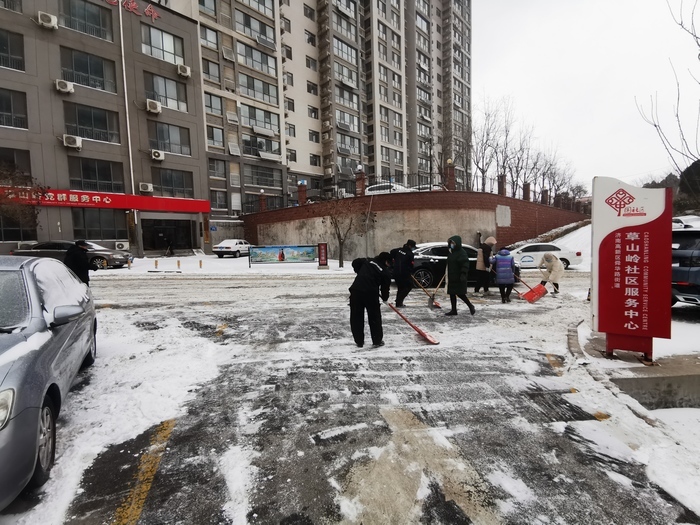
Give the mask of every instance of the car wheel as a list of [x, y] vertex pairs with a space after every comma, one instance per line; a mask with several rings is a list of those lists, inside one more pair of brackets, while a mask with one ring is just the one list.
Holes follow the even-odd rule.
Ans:
[[41, 486], [47, 482], [50, 476], [50, 471], [54, 465], [56, 442], [56, 412], [53, 403], [49, 397], [45, 396], [39, 416], [38, 435], [38, 449], [36, 463], [34, 472], [27, 486], [30, 488], [36, 488]]
[[92, 269], [96, 270], [101, 269], [106, 269], [107, 267], [107, 259], [103, 257], [97, 256], [98, 257], [94, 257], [91, 261], [91, 265]]
[[219, 257], [217, 258], [223, 258], [224, 254], [219, 253], [215, 254]]
[[563, 265], [565, 270], [568, 269], [570, 264], [568, 260], [564, 259], [561, 259], [561, 261]]
[[82, 364], [80, 368], [87, 368], [93, 365], [95, 361], [96, 357], [97, 348], [96, 347], [96, 327], [94, 327], [92, 333], [89, 351], [85, 356]]
[[433, 283], [433, 275], [431, 271], [424, 268], [420, 268], [414, 272], [414, 276], [416, 280], [420, 283], [420, 285], [426, 288], [430, 287]]
[[240, 251], [237, 251], [233, 253], [234, 258], [239, 258], [240, 256]]

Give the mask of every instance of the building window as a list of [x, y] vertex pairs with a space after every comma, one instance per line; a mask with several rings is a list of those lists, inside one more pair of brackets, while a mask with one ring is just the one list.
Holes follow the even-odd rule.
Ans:
[[254, 77], [247, 75], [243, 73], [239, 73], [239, 89], [241, 94], [258, 99], [273, 105], [278, 105], [278, 88], [274, 85]]
[[291, 33], [291, 24], [290, 20], [282, 16], [281, 21], [281, 26], [282, 30]]
[[307, 30], [305, 32], [305, 39], [306, 43], [315, 47], [316, 45], [316, 36], [312, 33]]
[[319, 113], [319, 112], [318, 108], [312, 106], [308, 106], [308, 115], [309, 117], [314, 119], [318, 119]]
[[98, 108], [66, 102], [64, 102], [64, 109], [66, 129], [66, 134], [75, 135], [88, 139], [106, 142], [116, 143], [120, 143], [119, 124], [119, 120], [118, 113]]
[[317, 143], [321, 142], [320, 141], [320, 136], [319, 132], [313, 130], [309, 130], [309, 141]]
[[217, 127], [211, 126], [207, 126], [207, 145], [210, 146], [219, 147], [223, 148], [224, 143], [223, 140], [223, 129]]
[[297, 153], [295, 149], [292, 149], [288, 148], [287, 151], [287, 157], [288, 161], [293, 162], [297, 162]]
[[[19, 219], [0, 214], [0, 241], [5, 242], [28, 241], [34, 241], [38, 240], [37, 233], [36, 219], [32, 221], [30, 217], [23, 217]], [[0, 7], [2, 3], [0, 0]]]
[[271, 18], [274, 18], [274, 0], [238, 0], [242, 3], [248, 5], [253, 8]]
[[218, 49], [218, 33], [214, 30], [202, 25], [200, 27], [200, 43], [205, 46], [214, 49]]
[[204, 79], [208, 80], [212, 82], [219, 83], [220, 81], [220, 73], [219, 64], [208, 60], [203, 58], [202, 63], [202, 72]]
[[316, 14], [314, 9], [309, 6], [305, 4], [304, 4], [303, 8], [304, 14], [305, 17], [311, 20], [315, 20], [315, 18]]
[[59, 25], [72, 29], [85, 34], [109, 41], [113, 41], [112, 28], [112, 11], [93, 3], [82, 0], [60, 0], [59, 11]]
[[126, 215], [123, 210], [88, 208], [72, 208], [72, 217], [74, 234], [74, 238], [81, 239], [113, 239], [128, 238], [126, 223]]
[[263, 186], [277, 188], [282, 188], [282, 169], [273, 168], [255, 165], [245, 164], [243, 167], [243, 171], [244, 183], [247, 185]]
[[156, 168], [152, 168], [152, 181], [154, 188], [154, 195], [169, 197], [190, 198], [194, 198], [193, 177], [192, 173], [179, 170]]
[[0, 126], [5, 126], [17, 128], [28, 129], [27, 111], [26, 104], [26, 94], [22, 92], [5, 89], [0, 88]]
[[284, 82], [289, 86], [293, 86], [294, 84], [294, 77], [293, 73], [289, 72], [285, 72], [284, 75]]
[[291, 124], [286, 124], [286, 135], [290, 137], [296, 137], [296, 129], [295, 125]]
[[275, 58], [238, 41], [237, 46], [238, 62], [269, 75], [275, 77], [277, 76], [276, 69], [276, 60]]
[[280, 126], [279, 115], [275, 113], [244, 104], [240, 104], [240, 116], [241, 124], [245, 126], [257, 126], [271, 130], [276, 133], [279, 133]]
[[264, 152], [279, 155], [281, 154], [280, 145], [279, 141], [268, 139], [247, 134], [242, 134], [243, 153], [246, 155], [252, 155], [259, 156], [259, 152]]
[[21, 13], [22, 11], [22, 0], [0, 0], [0, 8], [2, 8], [10, 10]]
[[8, 68], [23, 71], [25, 70], [24, 61], [24, 54], [23, 35], [5, 30], [0, 30], [0, 67]]
[[285, 5], [290, 6], [290, 0], [281, 0], [281, 5]]
[[292, 112], [295, 112], [295, 101], [292, 99], [285, 99], [285, 110]]
[[226, 191], [218, 190], [210, 190], [210, 203], [212, 209], [223, 210], [228, 210], [228, 195]]
[[186, 84], [164, 77], [146, 72], [144, 73], [146, 97], [160, 102], [163, 106], [180, 111], [187, 112]]
[[148, 120], [148, 124], [150, 148], [187, 156], [191, 155], [190, 140], [190, 134], [188, 128]]
[[73, 156], [69, 156], [68, 161], [70, 181], [70, 190], [107, 192], [112, 193], [124, 193], [124, 188], [123, 167], [121, 163], [106, 161], [107, 160], [83, 158]]
[[313, 95], [318, 95], [318, 85], [312, 82], [308, 81], [307, 82], [307, 92]]
[[218, 96], [208, 93], [204, 93], [205, 108], [206, 112], [218, 115], [223, 115], [222, 102], [222, 98]]
[[312, 70], [313, 71], [317, 71], [318, 67], [318, 65], [317, 60], [307, 56], [306, 59], [306, 67]]
[[62, 78], [67, 81], [93, 88], [116, 93], [115, 63], [95, 55], [72, 49], [61, 47], [61, 56]]
[[210, 178], [226, 179], [226, 164], [224, 160], [210, 158], [208, 161], [208, 174]]
[[238, 10], [235, 11], [236, 27], [236, 31], [244, 33], [254, 39], [258, 36], [262, 36], [268, 39], [273, 45], [275, 41], [275, 32], [273, 27], [263, 23], [251, 16]]
[[288, 59], [292, 61], [293, 55], [291, 46], [286, 45], [282, 45], [282, 55]]
[[309, 158], [311, 167], [312, 166], [321, 166], [321, 159], [320, 155], [310, 154]]
[[184, 64], [184, 46], [183, 39], [145, 24], [141, 24], [142, 44], [142, 52], [155, 58], [174, 64]]
[[216, 4], [215, 0], [199, 0], [199, 8], [200, 12], [202, 12], [211, 16], [216, 16]]

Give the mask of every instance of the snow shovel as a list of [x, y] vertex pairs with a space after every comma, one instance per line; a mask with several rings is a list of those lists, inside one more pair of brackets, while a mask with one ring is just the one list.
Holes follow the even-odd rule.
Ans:
[[[435, 296], [446, 276], [446, 272], [439, 282], [435, 290], [429, 300], [429, 304], [437, 304], [435, 301]], [[438, 307], [440, 307], [439, 304]]]
[[523, 293], [518, 292], [518, 295], [526, 300], [530, 303], [534, 303], [548, 293], [545, 287], [541, 284], [537, 284], [534, 288], [531, 287], [518, 276], [514, 276], [530, 290]]
[[424, 291], [429, 298], [428, 304], [430, 307], [441, 308], [441, 306], [438, 302], [434, 300], [434, 293], [431, 297], [431, 295], [426, 288], [422, 286], [418, 280], [416, 279], [414, 275], [411, 275], [411, 277], [416, 284]]

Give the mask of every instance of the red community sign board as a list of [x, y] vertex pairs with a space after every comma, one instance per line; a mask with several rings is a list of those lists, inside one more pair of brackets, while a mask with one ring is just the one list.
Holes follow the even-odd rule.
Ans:
[[181, 198], [148, 196], [114, 193], [48, 189], [42, 195], [32, 194], [32, 190], [27, 188], [6, 188], [4, 193], [10, 198], [33, 205], [70, 207], [107, 208], [115, 209], [188, 213], [210, 213], [210, 202], [206, 200]]
[[624, 350], [644, 353], [645, 357], [651, 361], [654, 337], [671, 338], [671, 246], [672, 192], [670, 188], [651, 189], [634, 187], [610, 177], [596, 177], [593, 182], [592, 235], [592, 326], [594, 330], [607, 333], [606, 351], [609, 356], [615, 350]]

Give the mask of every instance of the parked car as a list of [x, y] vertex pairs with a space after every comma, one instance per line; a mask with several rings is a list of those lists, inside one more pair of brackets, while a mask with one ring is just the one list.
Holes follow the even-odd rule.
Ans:
[[672, 225], [673, 229], [694, 228], [700, 228], [700, 217], [696, 215], [686, 215], [684, 216], [677, 216], [672, 218]]
[[235, 259], [243, 255], [249, 255], [250, 245], [247, 241], [240, 239], [227, 239], [212, 247], [212, 250], [220, 259], [226, 255], [232, 255]]
[[700, 305], [700, 229], [673, 229], [672, 234], [672, 305], [678, 302]]
[[412, 186], [411, 189], [415, 191], [423, 191], [421, 192], [430, 191], [447, 191], [443, 185], [437, 184], [420, 184], [422, 185]]
[[369, 186], [365, 189], [365, 195], [372, 195], [390, 193], [394, 193], [411, 192], [416, 191], [398, 183], [385, 182], [380, 183]]
[[575, 252], [563, 247], [550, 243], [530, 243], [510, 250], [510, 252], [522, 268], [536, 268], [541, 260], [544, 253], [549, 252], [553, 253], [560, 259], [563, 264], [565, 269], [572, 265], [578, 265], [583, 261], [581, 251]]
[[[436, 286], [445, 273], [447, 257], [449, 254], [448, 242], [431, 242], [418, 244], [414, 250], [414, 263], [413, 274], [417, 281], [425, 288]], [[476, 283], [476, 271], [477, 249], [469, 245], [462, 245], [467, 253], [470, 261], [468, 279], [469, 283]], [[520, 276], [520, 266], [516, 262], [515, 275]], [[495, 279], [495, 273], [492, 272], [492, 283]]]
[[[92, 269], [121, 268], [129, 262], [134, 260], [130, 252], [106, 248], [96, 243], [88, 241], [88, 256]], [[74, 245], [74, 241], [49, 241], [34, 244], [27, 248], [10, 250], [10, 254], [14, 255], [38, 257], [49, 257], [63, 261], [67, 252], [68, 248]]]
[[59, 412], [74, 379], [81, 368], [92, 364], [96, 356], [96, 322], [94, 305], [90, 289], [84, 284], [62, 263], [49, 258], [36, 258], [0, 256], [0, 466], [0, 510], [6, 507], [26, 487], [39, 487], [47, 481], [54, 463], [56, 444], [56, 423]]

